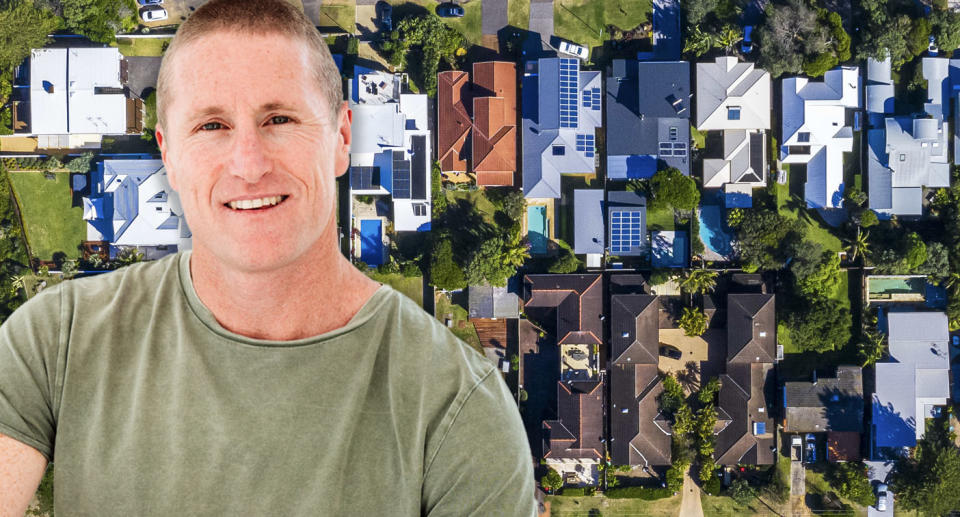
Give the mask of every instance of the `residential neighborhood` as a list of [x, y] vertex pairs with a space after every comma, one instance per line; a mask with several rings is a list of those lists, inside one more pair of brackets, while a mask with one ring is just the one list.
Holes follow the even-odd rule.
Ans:
[[[511, 392], [527, 435], [540, 515], [949, 515], [960, 510], [960, 2], [949, 0], [464, 0], [292, 0], [316, 26], [341, 72], [342, 96], [352, 114], [349, 166], [336, 181], [336, 221], [340, 250], [365, 275], [406, 295], [493, 366]], [[192, 234], [156, 143], [158, 66], [179, 26], [205, 0], [14, 2], [0, 8], [0, 27], [11, 47], [0, 56], [0, 212], [0, 322], [29, 299], [53, 285], [190, 250]], [[53, 515], [52, 468], [32, 504], [32, 515]], [[80, 16], [93, 7], [103, 16]]]

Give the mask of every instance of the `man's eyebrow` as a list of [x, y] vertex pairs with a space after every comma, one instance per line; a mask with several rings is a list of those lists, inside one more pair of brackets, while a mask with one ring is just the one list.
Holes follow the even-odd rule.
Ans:
[[[212, 116], [224, 115], [227, 112], [219, 106], [209, 106], [199, 110], [196, 114], [191, 117], [191, 121]], [[260, 106], [259, 111], [287, 110], [292, 111], [296, 110], [296, 108], [288, 104], [275, 101], [265, 103]]]

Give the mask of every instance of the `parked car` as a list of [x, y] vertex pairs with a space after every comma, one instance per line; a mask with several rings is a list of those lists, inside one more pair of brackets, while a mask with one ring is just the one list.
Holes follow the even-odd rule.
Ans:
[[801, 461], [802, 457], [802, 439], [800, 435], [793, 435], [791, 443], [791, 461]]
[[954, 346], [960, 346], [960, 335], [956, 335], [952, 336], [952, 342]]
[[939, 51], [934, 35], [929, 36], [928, 54], [931, 56], [937, 56]]
[[168, 13], [164, 8], [160, 7], [149, 7], [143, 10], [142, 10], [140, 14], [142, 19], [146, 22], [150, 22], [166, 20], [168, 17]]
[[154, 5], [158, 5], [163, 3], [163, 0], [138, 0], [139, 5], [144, 6]]
[[382, 0], [376, 3], [376, 10], [380, 25], [383, 31], [388, 32], [393, 31], [392, 20], [392, 5]]
[[584, 46], [565, 41], [561, 41], [558, 47], [558, 52], [573, 55], [583, 60], [589, 59], [589, 50]]
[[882, 512], [887, 511], [888, 502], [888, 498], [887, 485], [882, 483], [877, 486], [877, 498], [876, 509]]
[[753, 26], [744, 26], [744, 32], [743, 39], [741, 43], [741, 52], [745, 54], [752, 52], [753, 48], [752, 36]]
[[666, 357], [678, 360], [682, 359], [682, 352], [676, 348], [671, 346], [661, 346], [659, 350], [660, 355]]
[[806, 445], [806, 463], [811, 464], [816, 462], [816, 440], [815, 435], [811, 433], [807, 433], [805, 437]]
[[465, 13], [463, 7], [452, 2], [448, 2], [439, 5], [436, 9], [436, 14], [441, 17], [463, 17]]

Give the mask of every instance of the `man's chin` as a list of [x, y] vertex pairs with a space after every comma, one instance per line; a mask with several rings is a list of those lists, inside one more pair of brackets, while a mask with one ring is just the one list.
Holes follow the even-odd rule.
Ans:
[[297, 250], [290, 246], [286, 246], [281, 243], [260, 238], [257, 242], [246, 244], [233, 243], [228, 245], [212, 246], [194, 246], [193, 256], [201, 255], [201, 260], [210, 260], [216, 269], [221, 271], [228, 270], [235, 273], [254, 274], [264, 274], [274, 272], [279, 272], [306, 260], [310, 249]]

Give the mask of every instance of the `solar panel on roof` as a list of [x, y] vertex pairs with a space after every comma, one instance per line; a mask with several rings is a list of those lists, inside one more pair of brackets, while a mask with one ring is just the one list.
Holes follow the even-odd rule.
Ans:
[[633, 210], [629, 211], [613, 211], [611, 215], [611, 253], [616, 254], [631, 252], [638, 248], [643, 246], [642, 238], [644, 221], [642, 212], [638, 210]]
[[410, 162], [404, 159], [404, 155], [403, 151], [393, 151], [393, 187], [392, 196], [396, 199], [410, 199]]
[[351, 188], [355, 190], [370, 190], [380, 188], [379, 177], [379, 168], [370, 166], [355, 166], [350, 168], [350, 174]]
[[411, 178], [411, 194], [413, 199], [427, 199], [427, 194], [426, 192], [429, 172], [427, 166], [428, 157], [426, 147], [426, 135], [416, 135], [411, 138], [412, 156], [412, 161], [411, 165], [412, 169]]
[[569, 128], [578, 126], [578, 113], [577, 100], [578, 64], [577, 60], [564, 58], [560, 60], [560, 75], [559, 73], [560, 87], [559, 103], [560, 111], [560, 127]]

